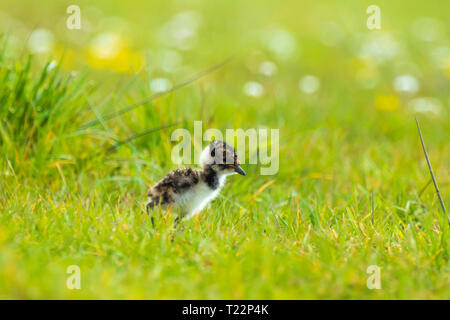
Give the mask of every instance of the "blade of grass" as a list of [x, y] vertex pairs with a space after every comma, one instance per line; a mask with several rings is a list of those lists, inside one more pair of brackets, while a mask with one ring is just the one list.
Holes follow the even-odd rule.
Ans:
[[122, 145], [128, 143], [133, 140], [141, 137], [154, 132], [171, 127], [172, 127], [181, 123], [182, 122], [174, 122], [176, 123], [167, 124], [157, 127], [152, 128], [142, 131], [127, 138], [118, 142], [106, 150], [106, 153], [109, 153], [113, 151]]
[[[170, 93], [190, 84], [227, 64], [232, 58], [228, 58], [220, 63], [200, 72], [189, 78], [177, 84], [170, 89], [163, 92], [160, 92], [153, 95], [136, 103], [127, 106], [115, 112], [106, 115], [102, 117], [103, 121], [107, 121], [130, 111], [138, 107]], [[83, 124], [80, 128], [85, 129], [92, 126], [96, 125], [100, 122], [96, 119]]]
[[423, 193], [432, 182], [432, 179], [429, 179], [425, 186], [421, 189], [418, 195], [419, 199]]
[[446, 208], [443, 201], [436, 181], [428, 155], [426, 149], [418, 121], [417, 118], [415, 118], [418, 131], [424, 153], [432, 180], [435, 187], [436, 193], [439, 199], [441, 207], [444, 213], [445, 215], [446, 213]]

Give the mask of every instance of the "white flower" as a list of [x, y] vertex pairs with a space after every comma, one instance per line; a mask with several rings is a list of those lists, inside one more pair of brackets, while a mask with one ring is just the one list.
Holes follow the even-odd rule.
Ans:
[[406, 75], [401, 75], [396, 77], [393, 84], [395, 90], [399, 92], [404, 92], [413, 94], [417, 92], [419, 88], [419, 83], [417, 79], [413, 76], [408, 74], [404, 74]]
[[272, 76], [277, 73], [277, 68], [276, 64], [270, 61], [265, 61], [261, 63], [259, 67], [259, 71], [261, 74], [270, 77], [268, 76]]
[[168, 49], [167, 50], [163, 50], [159, 52], [157, 56], [158, 66], [165, 72], [169, 73], [173, 73], [179, 70], [182, 64], [182, 57], [177, 51]]
[[246, 83], [245, 84], [243, 90], [246, 95], [257, 98], [261, 97], [264, 93], [264, 89], [263, 85], [258, 82], [254, 81], [250, 81]]
[[441, 112], [442, 108], [442, 104], [439, 99], [432, 97], [422, 97], [420, 98], [416, 98], [412, 100], [408, 103], [408, 105], [414, 112], [421, 113], [430, 113], [435, 115], [439, 115]]
[[171, 81], [165, 78], [156, 78], [151, 80], [149, 86], [151, 91], [154, 92], [164, 92], [169, 90], [172, 88], [172, 84]]
[[389, 33], [384, 33], [378, 34], [373, 35], [365, 39], [359, 51], [358, 55], [362, 58], [376, 59], [374, 60], [379, 63], [387, 61], [391, 59], [399, 54], [401, 49], [400, 45]]
[[51, 31], [50, 31], [46, 29], [37, 29], [32, 32], [28, 41], [28, 46], [29, 50], [33, 53], [44, 53], [49, 52], [53, 50], [54, 42], [54, 37]]
[[47, 69], [46, 71], [48, 72], [54, 69], [57, 65], [57, 61], [53, 60], [48, 64]]
[[295, 39], [292, 34], [288, 31], [284, 29], [278, 28], [272, 28], [265, 32], [263, 39], [266, 46], [269, 50], [276, 54], [279, 58], [284, 59], [288, 58], [292, 55], [296, 48], [296, 43]]

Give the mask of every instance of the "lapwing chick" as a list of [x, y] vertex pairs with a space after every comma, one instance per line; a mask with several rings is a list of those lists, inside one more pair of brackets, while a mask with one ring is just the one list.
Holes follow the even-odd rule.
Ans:
[[190, 218], [201, 211], [208, 203], [216, 197], [223, 186], [228, 175], [237, 173], [245, 176], [246, 174], [240, 166], [239, 158], [235, 149], [226, 143], [220, 140], [213, 140], [202, 152], [200, 158], [200, 162], [202, 169], [184, 168], [180, 168], [173, 171], [164, 177], [155, 185], [148, 192], [149, 201], [146, 207], [148, 212], [159, 205], [162, 209], [169, 210], [173, 213], [178, 215], [176, 222], [178, 222], [178, 217], [182, 219], [186, 219]]

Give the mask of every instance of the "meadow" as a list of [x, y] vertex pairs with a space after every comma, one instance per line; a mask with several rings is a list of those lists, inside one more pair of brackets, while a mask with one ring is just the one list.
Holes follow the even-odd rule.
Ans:
[[[381, 10], [381, 29], [369, 30], [366, 25], [368, 1], [202, 1], [95, 1], [80, 0], [81, 30], [66, 28], [68, 1], [30, 1], [1, 0], [0, 7], [0, 233], [0, 299], [450, 299], [449, 214], [442, 211], [428, 171], [415, 123], [417, 116], [444, 203], [450, 207], [450, 23], [450, 1], [376, 1]], [[261, 164], [242, 164], [247, 176], [231, 176], [218, 198], [174, 235], [173, 218], [157, 211], [154, 227], [145, 211], [147, 189], [173, 168], [171, 133], [179, 127], [193, 132], [194, 121], [202, 121], [203, 129], [279, 128], [279, 171], [273, 175], [261, 175]], [[81, 273], [81, 289], [67, 288], [68, 266], [78, 266]], [[368, 266], [379, 266], [381, 289], [368, 289]]]

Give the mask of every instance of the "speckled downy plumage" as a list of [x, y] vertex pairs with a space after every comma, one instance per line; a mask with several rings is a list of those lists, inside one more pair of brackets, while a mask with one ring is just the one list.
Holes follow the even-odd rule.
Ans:
[[149, 201], [147, 205], [147, 212], [152, 209], [159, 206], [163, 209], [170, 209], [172, 213], [179, 215], [182, 218], [190, 218], [202, 210], [210, 201], [216, 197], [225, 182], [226, 176], [236, 173], [246, 175], [240, 166], [239, 158], [235, 149], [223, 141], [215, 140], [204, 149], [200, 157], [200, 163], [203, 169], [184, 168], [180, 168], [171, 172], [160, 180], [157, 184], [152, 187], [148, 193]]

